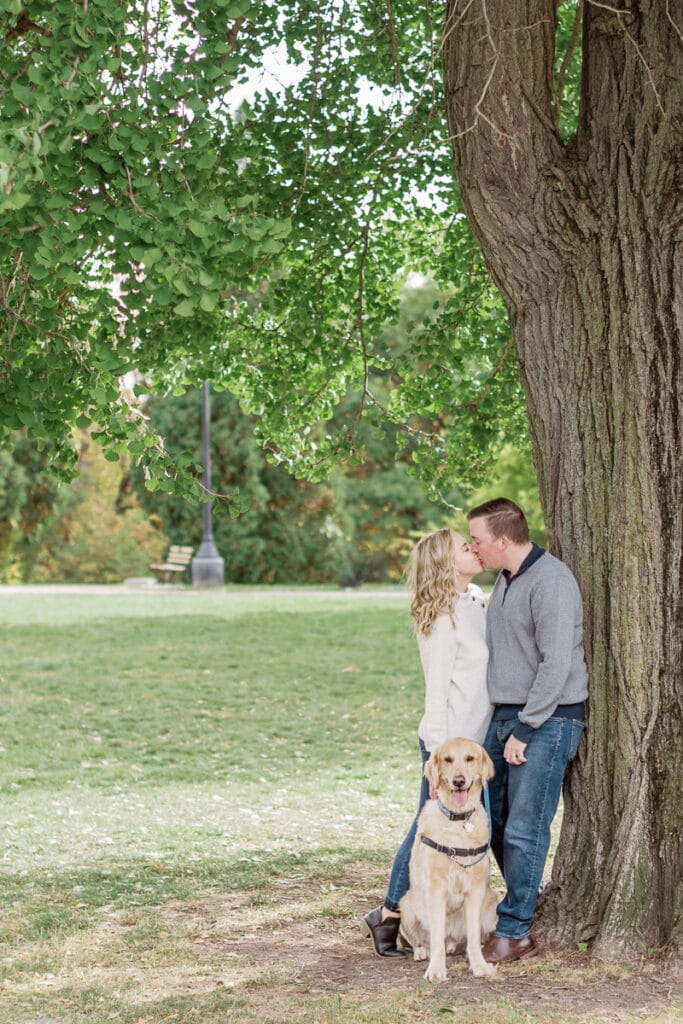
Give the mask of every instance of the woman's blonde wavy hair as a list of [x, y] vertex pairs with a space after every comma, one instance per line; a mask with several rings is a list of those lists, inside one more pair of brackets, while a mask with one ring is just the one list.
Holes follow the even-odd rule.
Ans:
[[410, 610], [417, 632], [425, 636], [429, 636], [438, 617], [443, 614], [450, 614], [452, 622], [457, 598], [455, 587], [456, 575], [454, 569], [455, 549], [451, 528], [444, 528], [425, 536], [418, 542], [412, 552], [407, 570], [407, 582], [413, 594]]

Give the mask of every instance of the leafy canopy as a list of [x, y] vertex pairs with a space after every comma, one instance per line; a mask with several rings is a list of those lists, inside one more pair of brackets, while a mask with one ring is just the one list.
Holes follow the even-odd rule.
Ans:
[[[259, 434], [274, 460], [315, 479], [335, 457], [363, 458], [353, 428], [361, 416], [379, 431], [386, 420], [397, 424], [414, 466], [435, 491], [483, 467], [487, 454], [508, 435], [524, 435], [523, 407], [509, 325], [460, 207], [443, 110], [439, 63], [440, 5], [400, 0], [381, 6], [369, 0], [261, 0], [134, 0], [0, 1], [2, 56], [0, 155], [0, 305], [6, 342], [0, 370], [0, 431], [26, 427], [68, 475], [73, 425], [96, 423], [108, 459], [126, 451], [144, 467], [150, 489], [193, 491], [193, 458], [172, 459], [141, 415], [121, 378], [132, 369], [144, 374], [149, 389], [183, 389], [208, 378], [238, 395], [246, 411], [259, 414]], [[430, 320], [417, 325], [402, 350], [389, 352], [381, 328], [397, 317], [397, 289], [412, 273], [430, 276], [449, 294]], [[333, 409], [354, 387], [360, 395], [353, 415], [333, 426]], [[386, 403], [375, 396], [369, 381], [379, 373], [392, 383]], [[575, 5], [565, 4], [568, 25]]]

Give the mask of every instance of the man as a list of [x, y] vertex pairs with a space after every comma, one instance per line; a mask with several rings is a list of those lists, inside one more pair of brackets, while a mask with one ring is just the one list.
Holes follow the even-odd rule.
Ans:
[[535, 955], [538, 951], [530, 931], [550, 842], [550, 825], [557, 810], [566, 766], [575, 755], [584, 727], [584, 704], [588, 691], [582, 632], [582, 600], [575, 578], [563, 563], [530, 541], [525, 514], [510, 500], [498, 497], [468, 512], [473, 550], [485, 569], [502, 569], [492, 593], [487, 616], [487, 641], [489, 648], [487, 686], [495, 710], [484, 744], [496, 768], [490, 787], [493, 851], [508, 889], [499, 907], [496, 932], [483, 948], [487, 962], [508, 962]]

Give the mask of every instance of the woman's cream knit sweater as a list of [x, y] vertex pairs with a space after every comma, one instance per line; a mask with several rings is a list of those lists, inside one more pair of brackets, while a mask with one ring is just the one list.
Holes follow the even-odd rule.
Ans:
[[418, 643], [425, 681], [425, 712], [417, 732], [430, 752], [449, 737], [459, 736], [470, 738], [482, 744], [492, 715], [492, 707], [489, 701], [486, 680], [488, 653], [486, 642], [486, 610], [483, 592], [475, 584], [469, 584], [467, 591], [459, 597], [454, 611], [455, 628], [449, 615], [439, 616], [429, 637], [418, 634]]

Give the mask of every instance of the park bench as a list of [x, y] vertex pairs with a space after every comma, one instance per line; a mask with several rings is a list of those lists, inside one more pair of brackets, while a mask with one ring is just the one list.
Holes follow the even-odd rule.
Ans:
[[172, 545], [169, 549], [165, 562], [151, 564], [150, 569], [162, 575], [163, 582], [170, 582], [172, 576], [177, 575], [181, 576], [191, 562], [193, 551], [192, 546], [182, 546]]

